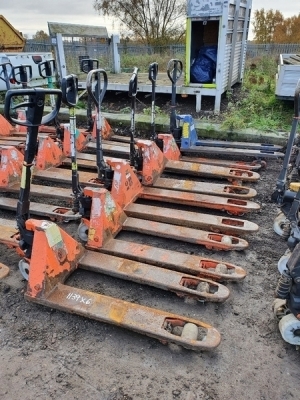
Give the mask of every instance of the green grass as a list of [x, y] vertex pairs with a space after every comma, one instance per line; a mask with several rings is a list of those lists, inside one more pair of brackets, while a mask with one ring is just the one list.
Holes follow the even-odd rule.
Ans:
[[276, 82], [275, 77], [277, 70], [277, 59], [270, 57], [263, 57], [250, 60], [248, 60], [246, 65], [243, 83], [239, 94], [236, 99], [229, 91], [228, 95], [228, 109], [222, 116], [222, 127], [229, 130], [234, 130], [246, 128], [251, 128], [263, 131], [289, 131], [293, 116], [293, 102], [286, 102], [276, 99], [275, 94], [275, 88]]

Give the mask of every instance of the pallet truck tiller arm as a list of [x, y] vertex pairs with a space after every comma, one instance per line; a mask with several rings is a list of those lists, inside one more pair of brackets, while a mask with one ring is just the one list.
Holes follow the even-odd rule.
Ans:
[[[104, 157], [102, 145], [102, 140], [101, 136], [102, 126], [101, 105], [106, 92], [108, 83], [107, 74], [104, 69], [96, 69], [90, 71], [87, 76], [86, 83], [86, 87], [89, 95], [91, 99], [95, 104], [97, 109], [96, 132], [96, 159], [98, 174], [98, 179], [103, 183], [105, 188], [110, 189], [112, 183], [114, 172], [112, 168], [105, 162]], [[93, 92], [93, 83], [96, 81], [95, 87]], [[103, 87], [100, 85], [103, 79]]]
[[152, 87], [151, 111], [151, 127], [150, 140], [155, 142], [162, 152], [164, 145], [163, 140], [159, 138], [156, 132], [155, 123], [155, 116], [156, 112], [155, 105], [155, 93], [156, 83], [158, 72], [158, 63], [154, 62], [149, 65], [149, 80], [151, 81]]
[[143, 167], [143, 157], [141, 148], [136, 149], [135, 142], [135, 122], [136, 102], [136, 98], [138, 87], [138, 68], [135, 66], [132, 75], [129, 82], [129, 88], [128, 95], [131, 99], [131, 114], [130, 137], [130, 165], [137, 171], [141, 171]]
[[[95, 70], [99, 68], [99, 61], [96, 59], [85, 58], [80, 61], [80, 67], [81, 71], [87, 74], [89, 74], [90, 71]], [[91, 97], [88, 91], [87, 110], [87, 131], [90, 132], [93, 130], [93, 124], [94, 122], [92, 116], [92, 101]]]
[[290, 159], [297, 131], [298, 123], [299, 123], [300, 111], [299, 112], [300, 102], [299, 98], [300, 94], [300, 80], [299, 80], [296, 87], [295, 91], [294, 100], [294, 115], [291, 129], [288, 141], [284, 159], [283, 161], [283, 165], [276, 183], [276, 188], [271, 197], [272, 201], [280, 205], [282, 204], [284, 195], [286, 191], [287, 177], [289, 166]]
[[80, 197], [82, 193], [82, 190], [79, 183], [79, 179], [77, 162], [76, 155], [76, 112], [75, 108], [78, 100], [78, 79], [76, 75], [72, 74], [62, 78], [61, 84], [62, 96], [62, 100], [69, 108], [70, 135], [71, 153], [71, 160], [72, 182], [72, 192], [74, 197], [72, 211], [76, 214], [80, 209]]
[[[48, 90], [37, 88], [35, 89], [20, 89], [7, 91], [5, 98], [4, 111], [5, 117], [11, 122], [28, 127], [28, 137], [26, 141], [20, 188], [19, 198], [17, 206], [17, 213], [16, 217], [17, 225], [20, 235], [19, 247], [24, 253], [25, 257], [30, 257], [32, 248], [33, 232], [26, 229], [25, 222], [30, 216], [30, 186], [33, 166], [37, 148], [38, 128], [41, 123], [46, 124], [52, 121], [57, 115], [61, 102], [62, 95], [60, 90], [54, 89]], [[55, 107], [50, 114], [43, 116], [46, 94], [55, 95], [56, 99]], [[15, 111], [22, 107], [27, 107], [26, 120], [19, 121], [11, 116], [11, 110]], [[11, 102], [15, 96], [28, 96], [28, 101], [17, 104], [11, 109]]]
[[167, 69], [167, 74], [172, 84], [171, 106], [170, 123], [170, 132], [173, 136], [179, 148], [180, 148], [181, 139], [181, 135], [182, 131], [180, 127], [178, 129], [176, 119], [177, 121], [176, 114], [176, 84], [182, 75], [183, 70], [183, 66], [182, 61], [176, 59], [172, 59], [168, 62]]

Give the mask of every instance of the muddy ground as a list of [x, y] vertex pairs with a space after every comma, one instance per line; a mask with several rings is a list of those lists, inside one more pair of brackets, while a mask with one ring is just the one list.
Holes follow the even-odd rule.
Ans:
[[[13, 250], [7, 250], [5, 246], [0, 246], [0, 261], [10, 266], [10, 275], [0, 282], [0, 320], [1, 334], [0, 361], [0, 396], [1, 400], [24, 399], [74, 399], [125, 400], [134, 399], [169, 400], [173, 399], [190, 400], [203, 399], [210, 400], [252, 399], [265, 400], [286, 400], [299, 398], [299, 354], [295, 348], [282, 340], [271, 310], [274, 290], [278, 276], [276, 262], [286, 249], [286, 243], [273, 232], [272, 223], [277, 208], [269, 200], [281, 165], [280, 161], [270, 161], [259, 182], [253, 185], [258, 191], [257, 201], [261, 206], [261, 211], [244, 217], [260, 225], [258, 234], [248, 235], [249, 249], [239, 252], [214, 252], [198, 246], [122, 233], [121, 237], [183, 252], [208, 256], [237, 264], [245, 268], [248, 274], [243, 283], [227, 283], [231, 297], [224, 304], [208, 303], [188, 304], [174, 294], [152, 288], [78, 270], [70, 280], [71, 284], [140, 304], [199, 319], [211, 324], [220, 331], [222, 338], [220, 346], [213, 351], [196, 353], [185, 349], [180, 353], [175, 353], [154, 339], [117, 327], [47, 308], [24, 300], [26, 284], [18, 270], [18, 257]], [[5, 213], [7, 218], [13, 216]]]
[[[189, 304], [172, 293], [110, 277], [79, 270], [68, 279], [69, 284], [143, 305], [205, 321], [218, 329], [222, 337], [219, 347], [212, 351], [198, 353], [187, 350], [176, 352], [152, 338], [117, 327], [35, 304], [24, 300], [26, 284], [18, 269], [19, 258], [13, 251], [0, 244], [0, 261], [10, 266], [10, 274], [0, 282], [0, 400], [62, 399], [67, 400], [80, 399], [115, 400], [283, 400], [299, 399], [299, 353], [296, 348], [283, 341], [272, 313], [272, 302], [278, 277], [277, 262], [286, 249], [286, 242], [273, 232], [273, 220], [277, 212], [276, 206], [269, 201], [283, 160], [275, 160], [267, 162], [267, 169], [260, 172], [262, 178], [256, 183], [247, 185], [255, 188], [259, 194], [255, 199], [261, 206], [261, 211], [243, 216], [260, 226], [258, 233], [245, 236], [250, 245], [246, 250], [239, 252], [210, 251], [200, 246], [121, 232], [120, 238], [191, 254], [201, 255], [234, 263], [246, 269], [248, 275], [242, 283], [226, 283], [232, 294], [225, 303], [205, 303]], [[74, 223], [63, 226], [75, 236], [77, 227]], [[0, 211], [0, 217], [14, 219], [14, 213]]]

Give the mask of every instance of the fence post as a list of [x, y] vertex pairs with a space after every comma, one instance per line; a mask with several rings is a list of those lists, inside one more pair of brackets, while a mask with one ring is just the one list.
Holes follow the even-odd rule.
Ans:
[[119, 73], [121, 72], [120, 61], [120, 57], [118, 51], [118, 45], [120, 42], [120, 40], [119, 35], [115, 34], [114, 33], [111, 37], [112, 55], [113, 66], [112, 71], [114, 73]]

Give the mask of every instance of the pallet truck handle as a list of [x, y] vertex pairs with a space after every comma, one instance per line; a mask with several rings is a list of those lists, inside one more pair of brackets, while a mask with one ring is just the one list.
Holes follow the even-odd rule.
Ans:
[[149, 65], [149, 80], [153, 83], [155, 83], [157, 79], [158, 71], [158, 63], [154, 62]]
[[[5, 100], [4, 105], [4, 114], [7, 120], [13, 123], [18, 124], [23, 126], [32, 127], [36, 126], [49, 124], [57, 115], [59, 111], [61, 103], [62, 98], [62, 94], [61, 90], [57, 89], [50, 89], [36, 88], [34, 89], [11, 89], [6, 92]], [[30, 121], [30, 117], [25, 120], [20, 120], [13, 118], [10, 114], [10, 110], [15, 110], [27, 106], [29, 111], [36, 107], [35, 100], [37, 98], [37, 106], [43, 109], [44, 107], [44, 101], [45, 95], [52, 95], [56, 96], [56, 100], [54, 109], [48, 114], [41, 119], [41, 121]], [[17, 104], [11, 107], [11, 102], [13, 98], [20, 96], [29, 96], [29, 101]]]
[[[32, 67], [31, 65], [27, 65], [23, 64], [25, 65], [13, 66], [12, 68], [12, 72], [10, 80], [11, 83], [15, 83], [25, 85], [32, 79]], [[20, 76], [19, 77], [19, 78], [16, 77]]]
[[275, 191], [271, 194], [271, 201], [280, 205], [281, 205], [284, 195], [286, 188], [287, 173], [289, 166], [290, 158], [294, 144], [295, 138], [296, 137], [299, 120], [300, 111], [299, 110], [300, 103], [299, 99], [300, 95], [300, 79], [299, 79], [296, 86], [294, 96], [294, 115], [291, 129], [287, 145], [282, 168], [280, 172], [276, 183], [276, 187]]
[[183, 70], [183, 62], [177, 59], [172, 59], [168, 62], [167, 69], [167, 74], [172, 83], [175, 84], [180, 78], [182, 74]]
[[128, 96], [131, 97], [136, 97], [138, 86], [138, 68], [136, 67], [134, 67], [134, 70], [130, 79], [129, 84], [129, 89]]
[[[104, 97], [107, 89], [108, 81], [107, 74], [105, 70], [100, 68], [101, 69], [95, 69], [90, 71], [87, 76], [86, 83], [86, 89], [92, 100], [95, 104], [98, 109], [100, 107]], [[95, 96], [97, 95], [93, 92], [93, 81], [97, 81], [97, 87], [100, 92], [99, 96]], [[100, 88], [101, 79], [101, 75], [103, 78], [103, 87]]]
[[2, 71], [0, 73], [0, 79], [4, 81], [6, 83], [7, 89], [8, 91], [10, 87], [9, 80], [10, 82], [10, 78], [12, 71], [12, 64], [8, 61], [0, 63], [0, 67], [2, 67]]
[[43, 61], [38, 64], [39, 75], [43, 78], [53, 78], [51, 77], [55, 74], [56, 68], [56, 64], [54, 59], [50, 59], [50, 60]]
[[80, 68], [81, 72], [83, 72], [87, 74], [92, 70], [95, 70], [99, 68], [99, 61], [96, 59], [85, 58], [80, 61]]
[[62, 79], [61, 85], [62, 95], [62, 101], [69, 107], [75, 107], [78, 101], [78, 77], [74, 74], [70, 74]]

